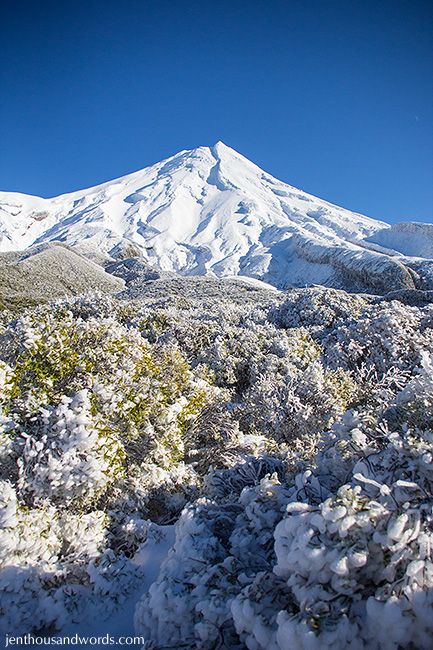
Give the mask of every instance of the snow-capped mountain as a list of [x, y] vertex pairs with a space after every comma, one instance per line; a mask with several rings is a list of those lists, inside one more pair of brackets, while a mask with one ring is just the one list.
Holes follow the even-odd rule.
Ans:
[[183, 151], [168, 159], [139, 171], [95, 187], [47, 199], [16, 193], [0, 192], [0, 251], [21, 250], [35, 244], [57, 241], [76, 247], [84, 254], [118, 256], [127, 250], [140, 251], [149, 263], [160, 269], [188, 275], [247, 276], [260, 279], [279, 287], [319, 284], [352, 289], [390, 289], [430, 285], [433, 262], [421, 261], [421, 255], [432, 256], [431, 246], [417, 244], [431, 226], [424, 224], [400, 230], [387, 224], [330, 204], [278, 180], [220, 141], [215, 146]]

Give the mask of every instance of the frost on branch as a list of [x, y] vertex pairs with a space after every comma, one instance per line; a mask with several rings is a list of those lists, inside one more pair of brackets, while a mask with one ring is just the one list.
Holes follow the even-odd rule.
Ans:
[[[120, 544], [118, 534], [130, 512], [143, 518], [170, 519], [180, 511], [198, 480], [194, 471], [184, 466], [186, 432], [197, 415], [216, 398], [219, 391], [193, 372], [175, 344], [151, 346], [129, 320], [136, 314], [127, 305], [106, 299], [82, 298], [32, 310], [7, 326], [0, 336], [1, 364], [0, 475], [2, 490], [0, 514], [0, 581], [5, 612], [5, 628], [26, 631], [60, 629], [66, 621], [84, 617], [90, 603], [99, 604], [104, 616], [136, 586], [138, 567], [132, 563], [134, 551], [147, 539], [141, 528], [133, 529], [127, 546]], [[158, 496], [165, 475], [163, 494]]]
[[[417, 337], [421, 346], [405, 358], [407, 341], [397, 335], [389, 356], [382, 359], [384, 375], [355, 363], [351, 375], [360, 388], [354, 392], [354, 404], [317, 440], [315, 457], [291, 457], [297, 446], [282, 459], [289, 471], [277, 476], [270, 466], [268, 477], [252, 479], [253, 486], [246, 486], [236, 477], [248, 474], [247, 466], [226, 470], [221, 490], [213, 491], [212, 502], [199, 502], [184, 512], [177, 526], [177, 541], [158, 578], [136, 610], [136, 628], [156, 644], [167, 645], [170, 638], [187, 639], [187, 648], [247, 647], [253, 650], [304, 648], [370, 649], [431, 648], [433, 638], [432, 471], [433, 426], [432, 333], [421, 328]], [[401, 344], [404, 367], [400, 371], [392, 366]], [[373, 320], [371, 337], [375, 337], [374, 326], [384, 339], [381, 319]], [[408, 310], [417, 328], [424, 317], [416, 310]], [[398, 324], [398, 313], [407, 309], [396, 305], [396, 331], [403, 331], [404, 323]], [[206, 483], [211, 488], [219, 473], [211, 471]], [[392, 308], [382, 306], [385, 322], [390, 318]], [[269, 381], [269, 397], [276, 384]], [[372, 386], [366, 387], [365, 376], [370, 377]], [[329, 339], [320, 339], [326, 350]], [[350, 368], [342, 354], [343, 368]], [[276, 410], [281, 402], [276, 398], [273, 403]]]
[[[217, 637], [216, 630], [227, 630], [228, 639], [233, 639], [233, 626], [239, 643], [255, 649], [280, 648], [430, 648], [433, 632], [431, 590], [433, 586], [432, 535], [432, 498], [433, 476], [431, 457], [433, 434], [416, 428], [389, 433], [382, 422], [370, 423], [367, 428], [353, 413], [344, 426], [336, 427], [330, 441], [324, 440], [311, 469], [287, 477], [283, 488], [274, 474], [260, 480], [256, 487], [244, 487], [240, 493], [221, 494], [217, 503], [197, 503], [194, 510], [186, 511], [177, 527], [177, 542], [157, 581], [139, 606], [136, 614], [137, 628], [162, 645], [178, 634], [189, 640], [190, 647], [211, 648]], [[338, 486], [323, 473], [343, 461], [349, 472]], [[182, 597], [182, 626], [178, 628], [175, 604], [180, 585], [192, 585]], [[224, 603], [216, 617], [214, 602]], [[379, 441], [367, 442], [376, 430]], [[229, 648], [233, 640], [226, 640], [223, 646]], [[149, 626], [149, 616], [156, 618]]]
[[136, 628], [150, 647], [285, 649], [298, 648], [428, 649], [432, 644], [432, 548], [433, 308], [428, 304], [420, 308], [315, 288], [234, 301], [215, 294], [168, 296], [151, 293], [134, 303], [91, 295], [29, 310], [15, 321], [5, 322], [0, 333], [0, 600], [6, 627], [22, 631], [60, 631], [69, 621], [84, 622], [91, 607], [103, 618], [119, 607], [144, 578], [134, 557], [148, 541], [153, 524], [176, 524], [176, 541], [150, 590], [146, 590], [136, 610]]

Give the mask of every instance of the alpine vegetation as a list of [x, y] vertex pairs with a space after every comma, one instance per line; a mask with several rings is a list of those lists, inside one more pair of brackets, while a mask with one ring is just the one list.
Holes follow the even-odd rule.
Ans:
[[[96, 614], [103, 620], [119, 611], [134, 619], [135, 632], [146, 639], [145, 650], [181, 649], [319, 650], [370, 650], [429, 649], [433, 643], [433, 305], [426, 300], [414, 304], [318, 287], [280, 292], [235, 281], [170, 277], [136, 280], [132, 299], [125, 290], [120, 297], [94, 294], [65, 298], [16, 313], [2, 311], [0, 333], [1, 424], [0, 445], [0, 620], [5, 632], [51, 634], [83, 624]], [[165, 532], [174, 528], [174, 538], [162, 554]], [[134, 617], [127, 603], [137, 602]], [[118, 266], [130, 273], [133, 263]]]

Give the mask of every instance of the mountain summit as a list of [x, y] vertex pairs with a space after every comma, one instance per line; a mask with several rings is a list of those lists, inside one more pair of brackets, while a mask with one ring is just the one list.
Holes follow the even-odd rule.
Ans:
[[152, 266], [185, 275], [247, 276], [263, 280], [278, 287], [303, 286], [315, 283], [355, 290], [382, 291], [416, 286], [427, 289], [431, 286], [433, 261], [404, 255], [407, 250], [414, 255], [409, 239], [422, 237], [424, 244], [418, 255], [433, 258], [432, 226], [418, 223], [416, 228], [389, 225], [328, 203], [278, 180], [223, 143], [218, 142], [213, 146], [184, 151], [152, 166], [98, 186], [47, 199], [16, 193], [0, 192], [0, 251], [22, 250], [36, 244], [59, 241], [78, 249], [86, 255], [116, 257], [128, 250], [141, 254]]

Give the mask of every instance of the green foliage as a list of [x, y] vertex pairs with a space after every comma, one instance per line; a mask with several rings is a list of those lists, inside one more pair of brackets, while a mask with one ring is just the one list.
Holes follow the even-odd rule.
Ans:
[[318, 343], [314, 340], [309, 332], [302, 332], [301, 330], [293, 347], [292, 353], [296, 360], [300, 361], [302, 366], [305, 367], [320, 357], [322, 353], [322, 350]]
[[349, 408], [359, 394], [359, 388], [356, 383], [348, 373], [342, 369], [338, 369], [333, 371], [326, 371], [324, 379], [325, 391], [329, 392], [330, 399], [343, 411]]
[[[173, 468], [183, 460], [185, 451], [184, 436], [188, 427], [212, 397], [214, 390], [203, 378], [193, 374], [185, 358], [176, 345], [158, 345], [150, 343], [140, 333], [143, 320], [133, 305], [118, 305], [113, 301], [115, 316], [98, 318], [94, 311], [62, 303], [50, 309], [40, 307], [10, 325], [3, 337], [3, 349], [11, 365], [3, 364], [3, 411], [15, 419], [17, 426], [10, 431], [19, 438], [22, 431], [31, 431], [36, 441], [47, 428], [54, 441], [53, 451], [38, 448], [37, 462], [27, 461], [22, 491], [28, 499], [37, 494], [44, 495], [48, 489], [51, 498], [72, 504], [76, 511], [84, 511], [98, 503], [108, 488], [111, 492], [119, 482], [128, 481], [128, 468], [138, 462], [148, 461], [162, 468]], [[67, 498], [57, 490], [33, 482], [32, 476], [39, 466], [45, 467], [50, 454], [54, 453], [57, 464], [63, 453], [64, 427], [61, 423], [65, 417], [72, 422], [76, 418], [88, 429], [92, 447], [83, 448], [77, 429], [71, 423], [70, 444], [83, 459], [88, 452], [100, 463], [100, 486], [88, 480], [88, 489], [78, 484]], [[80, 415], [82, 407], [75, 397], [83, 392], [88, 403], [85, 419]], [[62, 415], [66, 399], [77, 405], [72, 407], [74, 415]], [[49, 423], [42, 424], [40, 412], [51, 413]], [[28, 448], [29, 460], [34, 452]], [[120, 324], [117, 311], [124, 322]], [[61, 438], [57, 441], [57, 430]]]

